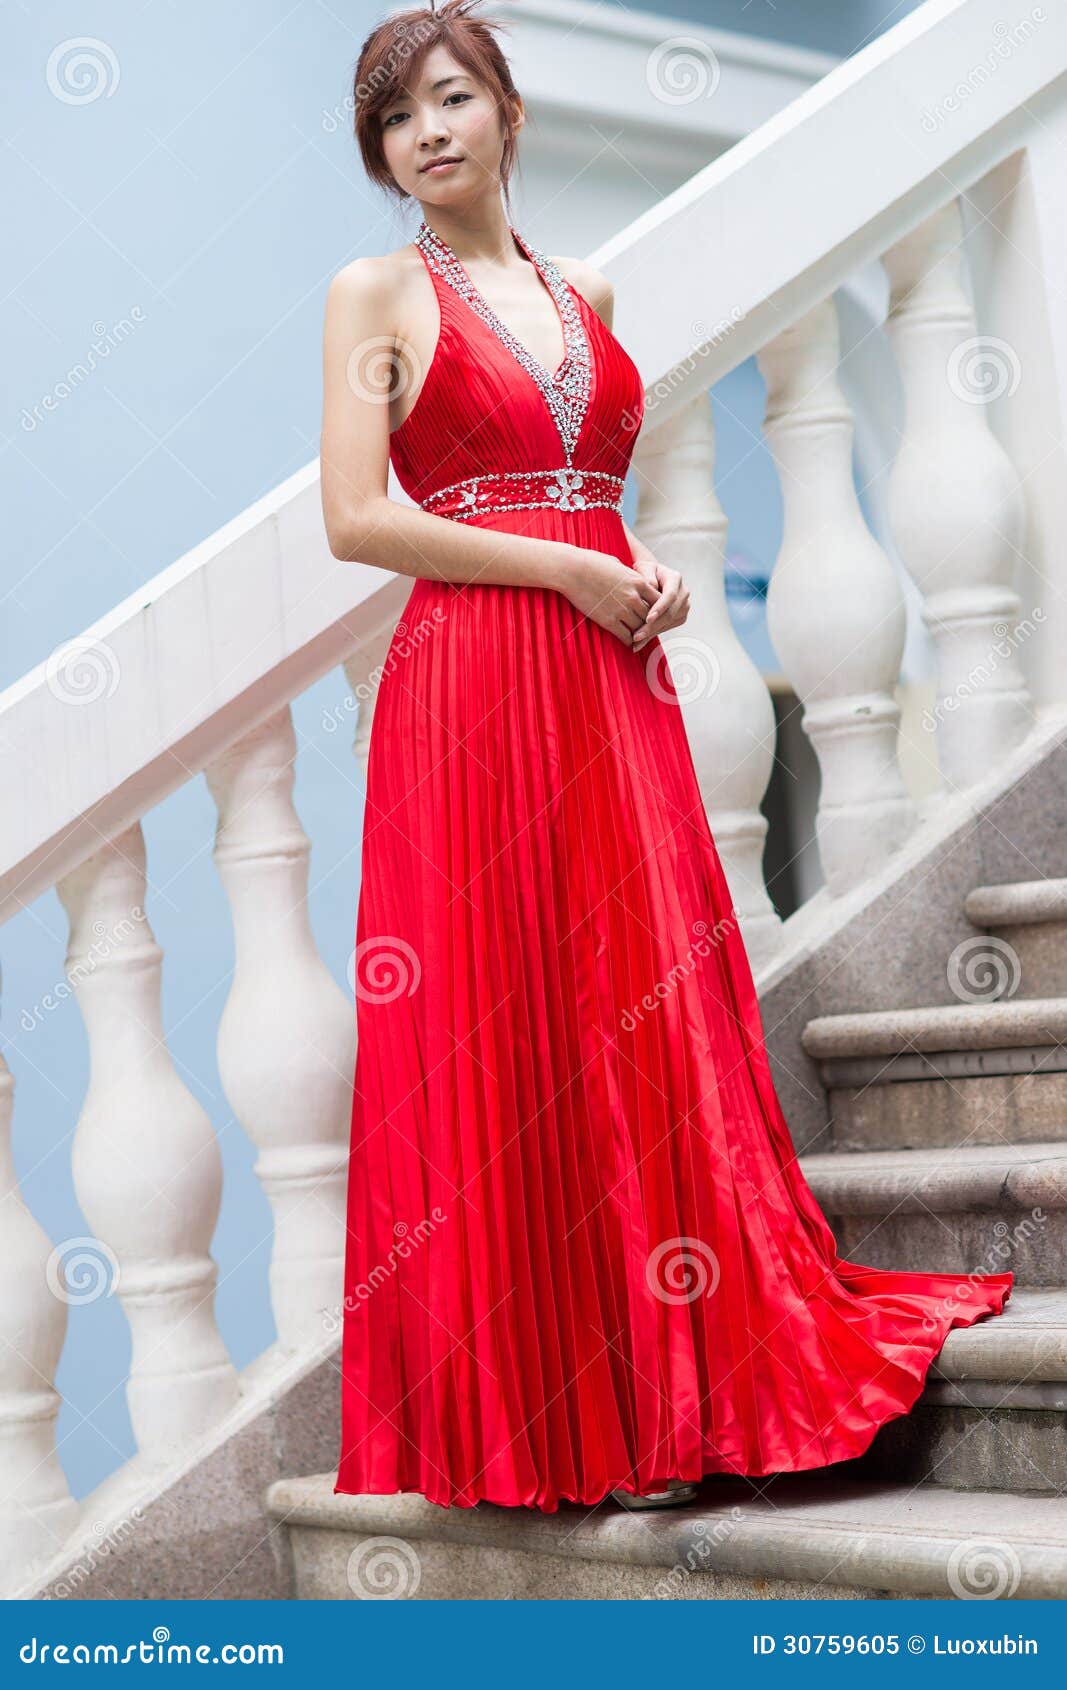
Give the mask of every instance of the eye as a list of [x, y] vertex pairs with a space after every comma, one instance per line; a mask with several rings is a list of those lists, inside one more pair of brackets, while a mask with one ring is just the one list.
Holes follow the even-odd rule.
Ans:
[[407, 115], [404, 111], [399, 111], [391, 114], [383, 120], [382, 128], [385, 128], [393, 125], [395, 119], [403, 119]]
[[467, 101], [474, 96], [466, 92], [458, 90], [447, 96], [444, 104], [448, 104], [453, 100]]

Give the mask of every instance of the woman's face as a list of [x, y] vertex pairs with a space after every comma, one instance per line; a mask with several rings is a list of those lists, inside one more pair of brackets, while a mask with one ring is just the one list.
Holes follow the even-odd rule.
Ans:
[[[468, 203], [488, 192], [498, 193], [504, 134], [503, 118], [491, 93], [441, 44], [428, 51], [416, 79], [379, 114], [385, 160], [398, 187], [422, 202], [445, 206]], [[521, 102], [516, 95], [516, 123], [522, 124]]]

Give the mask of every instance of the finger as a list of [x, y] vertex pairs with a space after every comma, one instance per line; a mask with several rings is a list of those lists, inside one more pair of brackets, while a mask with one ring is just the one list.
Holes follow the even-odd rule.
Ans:
[[680, 575], [676, 575], [669, 583], [665, 589], [656, 608], [658, 616], [676, 614], [685, 590]]
[[680, 623], [681, 618], [677, 616], [672, 616], [666, 618], [650, 629], [647, 621], [635, 640], [635, 646], [642, 648], [650, 643], [652, 639], [658, 638]]

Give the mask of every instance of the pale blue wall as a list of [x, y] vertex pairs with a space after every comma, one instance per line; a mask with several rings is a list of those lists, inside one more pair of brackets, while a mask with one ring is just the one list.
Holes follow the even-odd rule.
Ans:
[[[98, 9], [47, 1], [6, 9], [2, 173], [5, 226], [2, 321], [5, 373], [0, 684], [7, 685], [176, 557], [316, 455], [320, 425], [321, 314], [327, 279], [356, 252], [384, 250], [406, 238], [393, 214], [363, 182], [347, 132], [327, 115], [344, 100], [354, 54], [380, 8], [360, 0], [343, 8], [276, 0], [170, 5], [121, 0]], [[175, 1062], [215, 1123], [226, 1167], [225, 1200], [213, 1247], [221, 1271], [217, 1315], [237, 1366], [247, 1363], [274, 1337], [265, 1280], [270, 1215], [249, 1170], [255, 1154], [228, 1112], [214, 1065], [214, 1036], [232, 961], [230, 922], [210, 858], [214, 811], [201, 778], [145, 817], [150, 873], [147, 911], [166, 958], [163, 1016]], [[22, 1018], [61, 982], [67, 922], [51, 892], [3, 930], [0, 1035], [16, 1084], [16, 1156], [27, 1199], [54, 1241], [86, 1233], [70, 1184], [70, 1137], [87, 1083], [85, 1034], [73, 1002], [45, 1012], [28, 1032]], [[311, 917], [323, 956], [341, 985], [354, 936], [362, 798], [348, 739], [322, 724], [344, 693], [335, 673], [297, 702], [297, 807], [313, 843]], [[62, 1368], [61, 1460], [79, 1496], [132, 1453], [122, 1385], [128, 1337], [114, 1298], [75, 1308]], [[676, 0], [660, 11], [844, 52], [887, 17], [881, 4]], [[95, 53], [109, 91], [86, 103], [57, 98], [47, 72], [54, 49], [88, 35], [104, 41]], [[67, 373], [121, 322], [130, 325], [97, 370], [59, 398]], [[720, 442], [721, 462], [732, 456], [728, 429]]]

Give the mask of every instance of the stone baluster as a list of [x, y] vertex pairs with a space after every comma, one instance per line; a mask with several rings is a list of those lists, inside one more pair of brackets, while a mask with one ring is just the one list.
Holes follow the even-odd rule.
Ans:
[[11, 1140], [13, 1079], [0, 1056], [0, 1225], [5, 1293], [0, 1306], [0, 1590], [7, 1589], [56, 1552], [76, 1526], [80, 1515], [58, 1460], [55, 1431], [60, 1399], [53, 1385], [67, 1328], [67, 1309], [61, 1276], [51, 1269], [56, 1257], [48, 1238], [24, 1202], [16, 1176]]
[[81, 1009], [90, 1045], [90, 1081], [73, 1142], [72, 1171], [77, 1198], [97, 1241], [95, 1294], [117, 1293], [130, 1324], [132, 1349], [126, 1396], [139, 1452], [167, 1458], [176, 1444], [203, 1433], [239, 1400], [239, 1382], [218, 1330], [213, 1307], [218, 1270], [209, 1250], [221, 1202], [221, 1157], [210, 1119], [176, 1072], [163, 1035], [160, 1003], [161, 953], [145, 914], [145, 845], [137, 823], [67, 875], [56, 887], [71, 922], [66, 970]]
[[683, 713], [701, 792], [753, 966], [766, 962], [781, 944], [781, 923], [767, 893], [761, 865], [768, 823], [759, 808], [772, 771], [776, 734], [774, 712], [767, 685], [733, 631], [725, 595], [726, 518], [714, 490], [715, 445], [708, 395], [704, 392], [656, 428], [647, 416], [633, 457], [639, 492], [635, 531], [661, 563], [682, 573], [691, 595], [688, 621], [665, 635], [662, 642]]
[[768, 627], [779, 661], [804, 707], [802, 724], [818, 756], [821, 780], [815, 833], [828, 890], [838, 895], [875, 873], [911, 832], [916, 816], [896, 759], [900, 713], [895, 694], [907, 627], [901, 580], [864, 522], [852, 474], [852, 415], [838, 383], [839, 343], [836, 306], [827, 299], [766, 345], [757, 359], [767, 387], [765, 433], [779, 469], [784, 509], [783, 539], [768, 591]]
[[344, 672], [350, 688], [350, 695], [356, 705], [357, 713], [352, 749], [365, 777], [369, 753], [370, 737], [381, 667], [387, 652], [392, 629], [378, 631], [377, 637], [365, 639], [343, 664]]
[[958, 200], [952, 201], [893, 246], [883, 259], [891, 284], [888, 330], [901, 373], [905, 399], [905, 426], [889, 485], [889, 514], [895, 545], [924, 598], [923, 617], [937, 644], [938, 676], [934, 716], [939, 763], [946, 782], [957, 789], [970, 785], [1010, 752], [1032, 725], [1031, 699], [1014, 651], [1021, 604], [1012, 584], [1024, 543], [1025, 515], [1022, 493], [1011, 462], [990, 428], [986, 406], [1020, 378], [1016, 354], [1008, 343], [980, 338], [964, 278], [963, 234]]
[[236, 952], [234, 979], [220, 1022], [218, 1048], [219, 1073], [231, 1107], [259, 1152], [255, 1168], [272, 1209], [275, 1227], [270, 1280], [279, 1345], [288, 1349], [323, 1340], [325, 1309], [336, 1310], [343, 1295], [347, 1176], [356, 1033], [355, 1009], [324, 965], [313, 942], [307, 907], [309, 844], [291, 800], [296, 739], [287, 707], [235, 742], [206, 772], [219, 815], [214, 855], [233, 915]]

